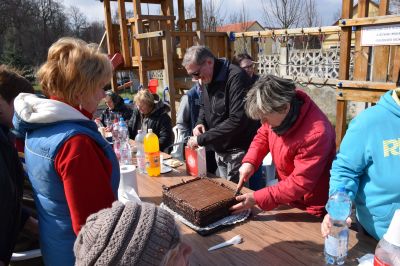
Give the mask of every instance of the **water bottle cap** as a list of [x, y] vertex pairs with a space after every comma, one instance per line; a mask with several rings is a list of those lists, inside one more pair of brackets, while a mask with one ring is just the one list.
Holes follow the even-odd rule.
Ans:
[[138, 134], [141, 134], [142, 133], [142, 129], [139, 129], [138, 132]]
[[386, 233], [384, 234], [383, 238], [388, 242], [398, 247], [400, 247], [400, 209], [397, 209], [394, 214], [388, 229]]
[[120, 116], [119, 121], [123, 121], [125, 120], [121, 117]]
[[148, 128], [148, 133], [152, 133], [153, 132], [151, 128], [149, 130]]

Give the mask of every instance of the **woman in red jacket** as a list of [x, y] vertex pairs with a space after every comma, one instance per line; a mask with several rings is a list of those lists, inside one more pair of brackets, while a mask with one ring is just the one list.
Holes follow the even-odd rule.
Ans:
[[279, 182], [275, 185], [254, 192], [241, 195], [236, 198], [240, 203], [232, 207], [231, 211], [238, 212], [250, 208], [256, 204], [263, 210], [271, 210], [282, 204], [287, 204], [305, 210], [309, 213], [320, 217], [325, 214], [325, 206], [328, 195], [329, 173], [332, 161], [335, 155], [335, 132], [327, 118], [314, 102], [303, 91], [297, 90], [293, 81], [280, 78], [270, 75], [261, 77], [248, 93], [246, 100], [246, 112], [251, 118], [261, 120], [262, 125], [253, 140], [239, 170], [240, 175], [239, 188], [250, 178], [261, 163], [267, 153], [271, 152], [276, 169]]

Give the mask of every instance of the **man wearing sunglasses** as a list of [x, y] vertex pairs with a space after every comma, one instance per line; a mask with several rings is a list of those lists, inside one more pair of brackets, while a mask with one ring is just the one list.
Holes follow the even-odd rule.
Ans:
[[206, 146], [212, 149], [216, 152], [216, 159], [220, 176], [237, 183], [239, 179], [238, 170], [241, 164], [241, 161], [247, 150], [254, 136], [259, 125], [257, 121], [252, 120], [245, 115], [244, 104], [244, 99], [251, 84], [250, 78], [244, 70], [225, 59], [217, 59], [207, 47], [203, 46], [192, 46], [186, 52], [182, 64], [194, 81], [199, 81], [202, 85], [202, 91], [200, 105], [199, 117], [196, 125], [193, 131], [193, 135], [188, 142], [189, 147]]

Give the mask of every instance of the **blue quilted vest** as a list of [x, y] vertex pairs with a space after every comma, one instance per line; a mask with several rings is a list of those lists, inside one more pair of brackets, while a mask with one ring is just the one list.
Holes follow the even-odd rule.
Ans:
[[77, 134], [82, 134], [92, 137], [103, 150], [105, 155], [112, 162], [112, 171], [111, 184], [113, 192], [116, 198], [119, 182], [119, 164], [111, 146], [101, 135], [98, 131], [96, 124], [92, 121], [70, 121], [51, 124], [29, 132], [27, 134], [25, 145], [25, 159], [29, 177], [35, 194], [35, 201], [39, 217], [40, 237], [40, 242], [42, 254], [46, 265], [74, 265], [75, 261], [73, 250], [73, 246], [76, 236], [73, 231], [71, 218], [65, 195], [63, 184], [54, 167], [54, 161], [59, 149], [65, 141]]

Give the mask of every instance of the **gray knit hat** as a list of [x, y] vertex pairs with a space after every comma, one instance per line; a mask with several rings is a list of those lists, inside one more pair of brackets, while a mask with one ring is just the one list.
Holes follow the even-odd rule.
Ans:
[[74, 248], [76, 259], [75, 265], [159, 265], [168, 251], [176, 247], [180, 240], [180, 235], [173, 216], [163, 209], [157, 207], [153, 204], [145, 203], [139, 204], [132, 202], [127, 202], [125, 206], [122, 202], [115, 201], [111, 208], [104, 209], [94, 214], [90, 215], [75, 241]]

